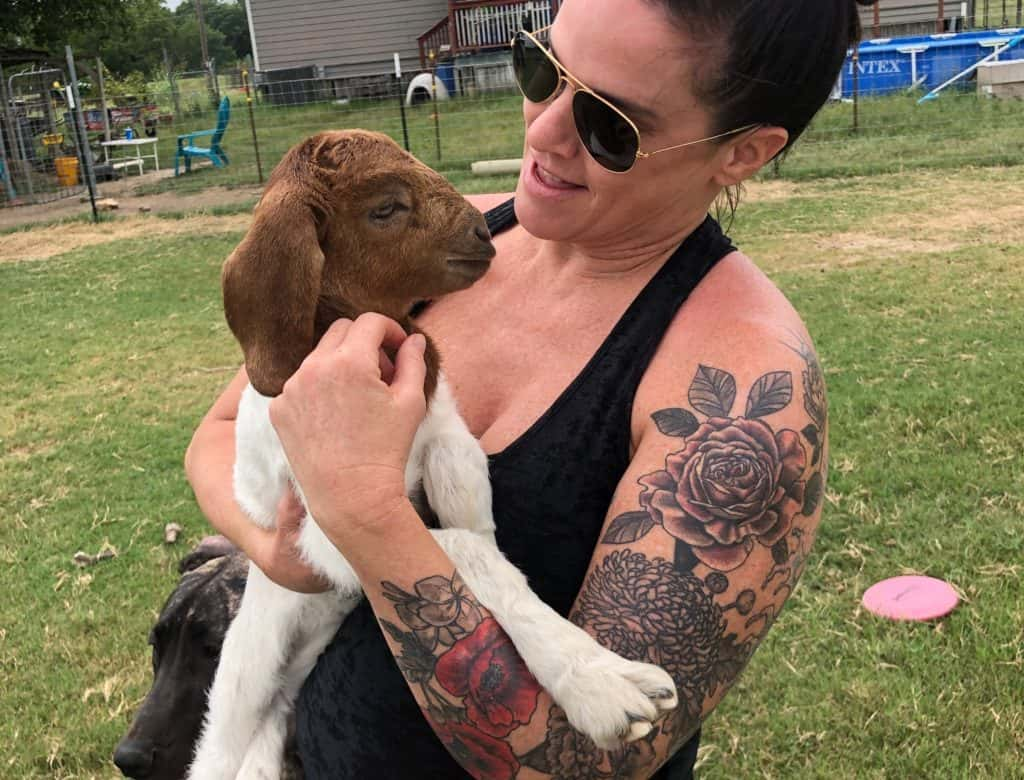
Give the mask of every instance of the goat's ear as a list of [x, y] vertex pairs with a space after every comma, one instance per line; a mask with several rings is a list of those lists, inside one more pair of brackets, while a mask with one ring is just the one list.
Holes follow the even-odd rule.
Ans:
[[256, 209], [253, 223], [243, 240], [225, 262], [222, 273], [222, 283], [225, 313], [229, 326], [241, 345], [250, 382], [257, 391], [266, 396], [276, 396], [314, 346], [314, 322], [325, 256], [320, 248], [315, 208], [301, 187], [272, 181]]
[[198, 545], [179, 562], [178, 570], [180, 575], [193, 570], [214, 559], [226, 556], [238, 551], [237, 547], [225, 537], [217, 535], [204, 537]]

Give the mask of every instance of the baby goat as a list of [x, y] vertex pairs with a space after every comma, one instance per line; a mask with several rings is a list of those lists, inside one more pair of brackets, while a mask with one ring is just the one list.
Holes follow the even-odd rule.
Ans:
[[[471, 286], [486, 271], [495, 252], [483, 217], [440, 176], [380, 134], [355, 131], [319, 133], [290, 150], [274, 171], [245, 238], [225, 263], [222, 280], [227, 321], [242, 347], [250, 384], [243, 392], [236, 423], [235, 499], [258, 525], [272, 527], [278, 501], [293, 479], [268, 414], [269, 404], [334, 320], [373, 310], [394, 318], [409, 332], [417, 330], [407, 315], [414, 303]], [[509, 635], [530, 671], [566, 713], [571, 724], [604, 748], [648, 734], [651, 721], [676, 704], [673, 681], [661, 668], [620, 658], [540, 601], [495, 545], [486, 457], [462, 421], [440, 370], [437, 353], [427, 340], [427, 414], [415, 437], [404, 480], [410, 494], [421, 485], [442, 527], [433, 534], [471, 590]], [[361, 594], [360, 583], [342, 556], [307, 514], [298, 542], [304, 559], [335, 586], [330, 592], [310, 597], [275, 586], [256, 566], [251, 566], [242, 605], [226, 637], [211, 694], [205, 728], [189, 776], [195, 780], [278, 777], [288, 714], [303, 680]]]

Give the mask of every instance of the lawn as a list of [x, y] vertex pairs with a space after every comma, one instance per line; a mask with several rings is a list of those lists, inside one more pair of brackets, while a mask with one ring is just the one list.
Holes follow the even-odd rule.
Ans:
[[[741, 681], [705, 726], [701, 777], [1024, 778], [1024, 586], [1024, 488], [1021, 341], [1024, 322], [1024, 167], [885, 173], [839, 179], [797, 176], [754, 184], [731, 232], [794, 301], [815, 336], [831, 391], [832, 465], [821, 535], [799, 590]], [[182, 456], [194, 426], [240, 360], [220, 311], [219, 266], [245, 229], [244, 213], [179, 218], [135, 217], [102, 223], [47, 226], [2, 237], [48, 248], [46, 259], [0, 260], [0, 514], [0, 778], [114, 778], [110, 754], [150, 681], [146, 631], [176, 579], [176, 560], [208, 530], [182, 475]], [[858, 608], [862, 590], [879, 578], [910, 571], [949, 579], [963, 595], [962, 607], [940, 623], [907, 625], [883, 622]], [[71, 562], [78, 550], [94, 555], [109, 544], [117, 556], [82, 569]], [[161, 540], [168, 521], [184, 526], [183, 542], [170, 547]], [[77, 250], [61, 251], [59, 239], [74, 228]]]
[[[802, 141], [779, 167], [767, 171], [764, 177], [796, 180], [896, 173], [909, 170], [958, 168], [967, 165], [1024, 165], [1024, 141], [1019, 130], [1024, 123], [1024, 101], [995, 101], [967, 92], [948, 91], [938, 100], [917, 106], [918, 93], [861, 99], [856, 108], [849, 102], [831, 103], [817, 116]], [[511, 92], [496, 92], [439, 103], [436, 114], [430, 104], [406, 110], [406, 124], [411, 152], [460, 183], [482, 181], [469, 176], [469, 166], [473, 161], [520, 157], [522, 147], [521, 96]], [[289, 147], [317, 129], [359, 127], [381, 131], [404, 143], [398, 98], [383, 100], [355, 100], [343, 106], [330, 100], [299, 106], [274, 106], [265, 102], [254, 102], [253, 117], [265, 177]], [[252, 184], [258, 181], [255, 150], [244, 93], [226, 90], [232, 101], [232, 116], [224, 143], [232, 163], [225, 169], [213, 169], [204, 160], [191, 175], [151, 185], [150, 191], [194, 192], [210, 186]], [[159, 129], [159, 152], [163, 166], [173, 165], [176, 134], [215, 127], [215, 110], [209, 109], [205, 94], [188, 93], [181, 101], [198, 109]]]

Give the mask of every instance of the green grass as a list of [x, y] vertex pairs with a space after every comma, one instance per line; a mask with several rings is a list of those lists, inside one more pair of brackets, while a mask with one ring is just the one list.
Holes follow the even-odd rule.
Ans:
[[[1011, 210], [1002, 229], [965, 227], [943, 232], [948, 197], [974, 187], [1011, 206], [1024, 198], [1024, 167], [796, 183], [787, 194], [742, 205], [732, 234], [792, 298], [816, 338], [830, 387], [832, 430], [830, 488], [820, 537], [801, 585], [752, 665], [705, 727], [701, 777], [1024, 778], [1024, 699], [1021, 695], [1024, 660], [1024, 467], [1024, 418], [1020, 337], [1024, 330], [1024, 248]], [[240, 359], [220, 313], [219, 265], [241, 236], [192, 232], [166, 238], [113, 242], [38, 261], [0, 266], [0, 518], [0, 778], [113, 778], [109, 757], [150, 680], [145, 634], [176, 578], [174, 565], [187, 546], [208, 532], [183, 478], [181, 460], [192, 430]], [[884, 622], [859, 610], [859, 596], [872, 581], [909, 570], [952, 580], [965, 596], [964, 605], [939, 624], [907, 625]], [[889, 240], [871, 250], [837, 249], [821, 239], [854, 234]], [[118, 556], [83, 570], [71, 564], [76, 550], [96, 553], [107, 542]], [[184, 525], [184, 543], [168, 548], [161, 540], [165, 522]], [[957, 241], [946, 251], [929, 251], [929, 243], [952, 233]], [[991, 204], [975, 201], [979, 226]]]
[[[477, 191], [493, 191], [490, 180], [470, 176], [469, 163], [475, 160], [521, 156], [522, 138], [521, 99], [510, 95], [495, 97], [459, 99], [440, 104], [436, 128], [432, 106], [411, 107], [405, 111], [410, 150], [426, 163], [447, 174], [462, 188], [472, 188], [475, 180]], [[296, 107], [254, 103], [253, 112], [264, 178], [291, 146], [310, 134], [327, 129], [361, 128], [384, 132], [402, 144], [404, 140], [398, 98], [386, 101], [356, 100], [346, 105], [322, 102]], [[232, 116], [223, 143], [232, 163], [226, 168], [215, 169], [206, 161], [194, 161], [196, 167], [191, 174], [151, 185], [144, 192], [180, 191], [194, 192], [216, 185], [231, 187], [258, 183], [257, 163], [247, 105], [243, 94], [231, 92]], [[173, 165], [177, 134], [212, 128], [216, 122], [215, 111], [208, 110], [159, 129], [159, 153], [162, 165]], [[441, 155], [436, 154], [438, 137], [441, 145]], [[200, 139], [200, 144], [208, 144], [209, 139]]]
[[[950, 89], [939, 100], [916, 106], [919, 93], [861, 99], [855, 123], [852, 103], [827, 104], [777, 171], [766, 176], [798, 180], [975, 166], [1024, 164], [1024, 102], [992, 99]], [[461, 97], [439, 104], [437, 130], [431, 105], [411, 108], [406, 111], [410, 150], [425, 162], [446, 174], [461, 188], [470, 191], [495, 191], [497, 184], [469, 173], [471, 161], [520, 157], [523, 143], [521, 99], [517, 94], [501, 93], [478, 97]], [[357, 100], [343, 106], [327, 101], [295, 107], [254, 104], [254, 117], [265, 177], [288, 148], [309, 134], [323, 129], [360, 127], [380, 131], [404, 143], [398, 99], [378, 101]], [[185, 193], [198, 191], [213, 185], [235, 186], [257, 184], [256, 158], [244, 95], [231, 92], [233, 113], [224, 144], [232, 160], [227, 168], [214, 170], [204, 160], [192, 174], [149, 186], [148, 192], [173, 190]], [[160, 128], [160, 156], [165, 165], [173, 164], [176, 134], [215, 126], [215, 111], [208, 110]], [[440, 137], [441, 155], [437, 155], [437, 138]]]

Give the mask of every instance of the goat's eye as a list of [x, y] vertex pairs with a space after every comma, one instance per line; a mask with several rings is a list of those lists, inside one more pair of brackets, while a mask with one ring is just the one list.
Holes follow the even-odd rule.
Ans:
[[374, 209], [370, 213], [371, 220], [380, 221], [384, 221], [389, 219], [396, 213], [406, 208], [397, 201], [390, 201]]

